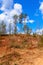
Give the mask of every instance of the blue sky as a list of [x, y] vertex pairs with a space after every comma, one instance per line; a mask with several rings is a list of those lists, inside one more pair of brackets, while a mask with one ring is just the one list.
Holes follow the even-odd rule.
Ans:
[[[13, 13], [16, 13], [18, 15], [20, 15], [22, 12], [27, 14], [28, 16], [29, 21], [27, 21], [29, 27], [32, 28], [33, 31], [40, 31], [40, 33], [43, 29], [43, 0], [0, 0], [0, 20], [4, 19], [2, 20], [4, 20], [5, 17], [6, 19], [6, 21], [11, 19], [12, 20]], [[18, 8], [19, 10], [21, 12], [18, 12]], [[7, 17], [6, 15], [7, 13]], [[9, 13], [10, 11], [10, 14]], [[15, 15], [16, 14], [14, 14], [14, 15]], [[10, 16], [10, 19], [9, 17]], [[3, 17], [3, 18], [2, 19], [2, 17]]]

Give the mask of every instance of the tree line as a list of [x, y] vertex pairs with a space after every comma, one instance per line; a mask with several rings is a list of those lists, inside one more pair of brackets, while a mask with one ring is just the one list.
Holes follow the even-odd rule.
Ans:
[[[26, 22], [27, 14], [21, 13], [19, 16], [15, 15], [13, 16], [14, 22], [13, 21], [14, 27], [14, 31], [12, 31], [12, 33], [11, 32], [11, 23], [9, 23], [9, 32], [8, 30], [9, 34], [12, 34], [18, 34], [17, 29], [17, 25], [16, 25], [19, 20], [20, 25], [21, 24], [23, 24], [23, 28], [21, 25], [21, 29], [20, 32], [22, 30], [21, 34], [24, 30], [25, 35], [26, 34], [30, 34], [32, 31], [33, 30], [28, 27], [30, 26], [27, 26]], [[4, 21], [3, 20], [0, 24], [0, 34], [7, 34], [6, 25]], [[24, 21], [24, 23], [21, 22]]]

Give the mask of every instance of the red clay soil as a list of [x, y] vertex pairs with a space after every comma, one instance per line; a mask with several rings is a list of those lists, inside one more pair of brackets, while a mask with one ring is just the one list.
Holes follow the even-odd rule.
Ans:
[[34, 37], [30, 35], [24, 35], [26, 34], [23, 35], [20, 34], [16, 35], [10, 35], [4, 36], [0, 36], [0, 65], [43, 65], [43, 48], [39, 49], [37, 48], [38, 44], [37, 46], [39, 39], [39, 37]]

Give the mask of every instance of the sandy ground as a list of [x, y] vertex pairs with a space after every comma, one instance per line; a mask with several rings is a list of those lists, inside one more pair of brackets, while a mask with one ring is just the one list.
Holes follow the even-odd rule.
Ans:
[[[39, 49], [26, 50], [25, 48], [24, 50], [21, 50], [20, 54], [21, 54], [21, 57], [22, 59], [18, 61], [20, 63], [18, 65], [43, 65], [43, 50], [41, 49], [39, 50]], [[18, 51], [19, 51], [19, 50]], [[25, 50], [25, 51], [24, 51]]]
[[[9, 64], [8, 65], [43, 65], [43, 48], [39, 49], [38, 48], [30, 49], [15, 49], [17, 48], [13, 49], [14, 48], [10, 49], [6, 50], [8, 51], [3, 50], [5, 51], [1, 50], [3, 52], [0, 52], [0, 63], [3, 63], [2, 65], [6, 65], [7, 64], [3, 64], [6, 62], [7, 63], [9, 62], [7, 62], [9, 58], [10, 58], [9, 63]], [[15, 53], [16, 51], [16, 55]], [[8, 55], [9, 55], [9, 56], [8, 57]]]

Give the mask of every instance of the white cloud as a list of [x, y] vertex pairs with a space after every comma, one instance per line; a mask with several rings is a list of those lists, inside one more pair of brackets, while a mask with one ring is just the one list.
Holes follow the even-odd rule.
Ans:
[[[12, 18], [14, 15], [18, 15], [19, 16], [22, 13], [22, 5], [18, 3], [14, 4], [14, 6], [13, 6], [13, 0], [8, 0], [6, 1], [6, 0], [4, 0], [2, 1], [3, 4], [2, 4], [1, 10], [3, 10], [4, 11], [4, 14], [3, 13], [2, 14], [0, 14], [0, 20], [5, 20], [6, 19], [9, 22], [9, 20], [14, 20]], [[29, 20], [29, 17], [26, 18], [25, 23], [30, 22], [30, 23], [33, 23], [34, 22], [34, 20]], [[11, 9], [12, 7], [13, 6], [15, 8]], [[23, 22], [24, 23], [24, 21]], [[11, 9], [11, 10], [10, 9]]]
[[33, 23], [35, 21], [33, 20], [29, 20], [30, 23]]
[[18, 3], [14, 4], [14, 9], [11, 10], [10, 15], [12, 16], [16, 15], [20, 15], [22, 12], [22, 5], [20, 4], [16, 4]]
[[35, 21], [33, 20], [27, 20], [26, 18], [25, 22], [23, 19], [23, 23], [25, 24], [29, 22], [29, 23], [33, 23]]
[[[5, 22], [7, 26], [6, 27], [7, 31], [9, 28], [9, 23], [11, 23], [13, 29], [14, 24], [12, 23], [14, 22], [13, 17], [15, 15], [20, 15], [22, 12], [22, 5], [20, 4], [16, 4], [18, 3], [14, 4], [14, 8], [10, 10], [11, 9], [7, 9], [7, 4], [9, 3], [6, 3], [6, 6], [4, 3], [3, 6], [2, 5], [1, 10], [5, 11], [4, 12], [0, 14], [0, 21], [4, 21]], [[20, 29], [18, 28], [17, 28], [18, 30]], [[8, 1], [7, 0], [7, 2], [8, 2]]]
[[43, 33], [43, 28], [41, 29], [37, 29], [36, 32], [37, 34], [42, 35]]
[[11, 9], [10, 16], [13, 17], [15, 15], [20, 15], [22, 13], [20, 13], [14, 9], [12, 11]]
[[1, 3], [2, 1], [2, 5], [1, 10], [5, 11], [9, 9], [10, 11], [12, 8], [13, 4], [13, 0], [2, 0]]
[[15, 4], [14, 5], [14, 9], [20, 13], [22, 13], [22, 5], [17, 3]]
[[3, 13], [2, 15], [1, 13], [0, 18], [1, 21], [5, 19], [5, 15]]
[[7, 25], [9, 25], [9, 23], [13, 23], [14, 19], [13, 21], [13, 18], [8, 15], [7, 12], [3, 12], [5, 13], [0, 14], [0, 22], [4, 21], [6, 24]]
[[28, 22], [26, 17], [25, 22], [23, 19], [23, 22], [24, 24]]
[[[6, 10], [1, 14], [0, 15], [0, 20], [5, 20], [9, 22], [10, 21], [8, 20], [13, 21], [13, 16], [16, 15], [20, 15], [22, 12], [22, 5], [20, 4], [16, 4], [18, 3], [14, 4], [14, 10], [13, 8], [10, 12], [8, 8], [7, 12]], [[18, 8], [18, 9], [17, 10], [17, 8]]]
[[[9, 23], [12, 23], [13, 26], [14, 19], [13, 21], [13, 16], [16, 15], [20, 15], [22, 12], [22, 5], [17, 3], [15, 4], [12, 2], [15, 0], [0, 0], [1, 5], [2, 3], [2, 8], [1, 6], [0, 10], [5, 11], [1, 14], [0, 15], [0, 21], [4, 21], [6, 24], [8, 29]], [[13, 4], [14, 4], [14, 5], [13, 6]], [[12, 8], [13, 7], [15, 8]]]
[[[10, 22], [11, 24], [12, 22], [12, 27], [13, 25], [13, 20], [14, 22], [13, 17], [14, 15], [18, 15], [19, 16], [22, 12], [22, 5], [18, 3], [14, 4], [14, 6], [13, 5], [13, 0], [2, 0], [2, 8], [1, 6], [0, 10], [5, 11], [1, 14], [0, 15], [0, 21], [4, 21], [7, 25], [7, 30]], [[35, 20], [30, 20], [28, 16], [25, 21], [26, 24], [28, 22], [33, 23], [34, 21]], [[17, 29], [19, 30], [18, 26]], [[13, 6], [14, 8], [12, 9]], [[23, 22], [24, 22], [24, 21], [23, 20]]]
[[29, 23], [27, 22], [32, 23], [35, 21], [31, 19], [29, 19], [29, 16], [27, 16], [27, 17], [24, 22], [24, 20], [23, 19], [23, 23]]
[[[16, 15], [20, 15], [22, 12], [22, 5], [18, 3], [14, 4], [14, 7], [13, 4], [13, 0], [3, 0], [2, 3], [2, 7], [0, 9], [1, 10], [5, 12], [8, 12], [8, 10], [10, 14], [8, 14], [12, 16]], [[15, 8], [12, 8], [13, 7]]]
[[41, 2], [39, 9], [43, 15], [43, 2]]

